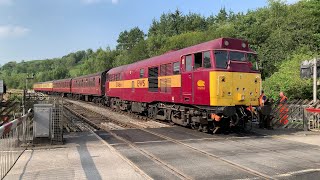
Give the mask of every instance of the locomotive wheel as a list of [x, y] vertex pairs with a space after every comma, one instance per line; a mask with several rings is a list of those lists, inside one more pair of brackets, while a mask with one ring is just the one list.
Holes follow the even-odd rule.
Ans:
[[152, 106], [149, 106], [148, 111], [148, 117], [152, 119], [155, 119], [156, 117], [156, 107]]
[[181, 121], [181, 116], [180, 118], [181, 114], [179, 111], [172, 111], [171, 116], [171, 121], [177, 123], [180, 121]]

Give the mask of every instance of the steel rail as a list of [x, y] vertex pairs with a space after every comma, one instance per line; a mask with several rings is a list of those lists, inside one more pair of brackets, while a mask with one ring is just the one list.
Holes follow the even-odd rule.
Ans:
[[[157, 164], [161, 166], [181, 179], [194, 179], [192, 178], [170, 165], [166, 163], [149, 152], [139, 147], [135, 144], [134, 143], [123, 138], [114, 133], [108, 129], [94, 123], [90, 122], [89, 117], [85, 117], [71, 109], [72, 108], [67, 107], [68, 110], [73, 113], [80, 118], [84, 120], [84, 121], [98, 129], [102, 129], [117, 139], [123, 142], [124, 142], [130, 147], [143, 155]], [[83, 107], [81, 107], [87, 110], [85, 111], [92, 111]], [[140, 127], [137, 127], [137, 129], [140, 129]], [[110, 119], [108, 118], [106, 117], [106, 119]], [[98, 134], [97, 135], [100, 137]]]
[[[238, 169], [253, 175], [260, 177], [264, 179], [275, 179], [275, 178], [263, 173], [257, 171], [250, 168], [237, 163], [231, 161], [208, 152], [202, 150], [195, 147], [189, 145], [183, 142], [158, 133], [153, 132], [149, 130], [142, 128], [141, 127], [136, 125], [135, 128], [143, 131], [148, 133], [159, 137], [167, 140], [168, 141], [181, 145], [196, 152], [200, 153], [206, 156], [223, 162]], [[113, 118], [113, 122], [119, 122], [118, 120], [114, 119]], [[127, 141], [122, 138], [120, 136], [121, 140]], [[130, 143], [134, 145], [134, 144], [130, 142], [127, 143]], [[113, 133], [109, 131], [110, 133], [115, 134]]]

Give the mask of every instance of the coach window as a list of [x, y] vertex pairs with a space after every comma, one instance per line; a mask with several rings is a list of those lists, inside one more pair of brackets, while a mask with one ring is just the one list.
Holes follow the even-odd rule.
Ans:
[[144, 76], [144, 69], [140, 69], [140, 78], [143, 78]]
[[101, 84], [101, 79], [99, 77], [98, 82], [99, 87]]
[[203, 62], [204, 60], [203, 64], [203, 67], [206, 68], [211, 68], [211, 64], [210, 51], [206, 51], [208, 52], [204, 52], [204, 57]]
[[226, 51], [220, 50], [218, 50], [214, 52], [216, 66], [217, 68], [221, 68], [226, 69], [228, 65], [228, 52]]
[[202, 52], [194, 54], [195, 61], [194, 64], [194, 69], [196, 69], [202, 67]]
[[187, 57], [186, 55], [186, 64], [185, 62], [186, 66], [186, 72], [191, 71], [192, 71], [192, 55], [188, 55]]
[[176, 62], [174, 63], [173, 64], [173, 73], [174, 75], [179, 74], [180, 74], [180, 62]]

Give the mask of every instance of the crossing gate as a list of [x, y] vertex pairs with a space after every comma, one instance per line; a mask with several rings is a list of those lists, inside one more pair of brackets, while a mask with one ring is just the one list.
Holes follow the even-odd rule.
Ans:
[[[319, 130], [320, 126], [319, 122], [320, 116], [320, 101], [315, 102], [308, 100], [289, 100], [285, 103], [276, 102], [272, 104], [271, 121], [271, 126], [275, 128], [301, 129], [306, 130]], [[318, 107], [319, 111], [315, 111], [314, 109], [317, 109]]]
[[320, 131], [320, 105], [317, 105], [317, 107], [312, 107], [306, 108], [306, 112], [305, 110], [306, 116], [305, 116], [307, 123], [308, 121], [308, 130], [319, 131]]

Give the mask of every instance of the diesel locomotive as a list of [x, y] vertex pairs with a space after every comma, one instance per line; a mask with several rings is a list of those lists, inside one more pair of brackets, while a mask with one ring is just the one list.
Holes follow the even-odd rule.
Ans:
[[258, 99], [261, 89], [261, 76], [258, 69], [257, 54], [249, 48], [248, 42], [243, 40], [230, 38], [221, 38], [189, 47], [179, 50], [171, 51], [159, 56], [154, 57], [94, 74], [75, 78], [34, 84], [34, 90], [51, 94], [58, 94], [84, 100], [103, 104], [112, 108], [143, 114], [151, 118], [167, 121], [171, 121], [182, 126], [187, 126], [198, 129], [205, 132], [214, 131], [219, 127], [242, 126], [251, 118], [250, 108], [259, 105]]

